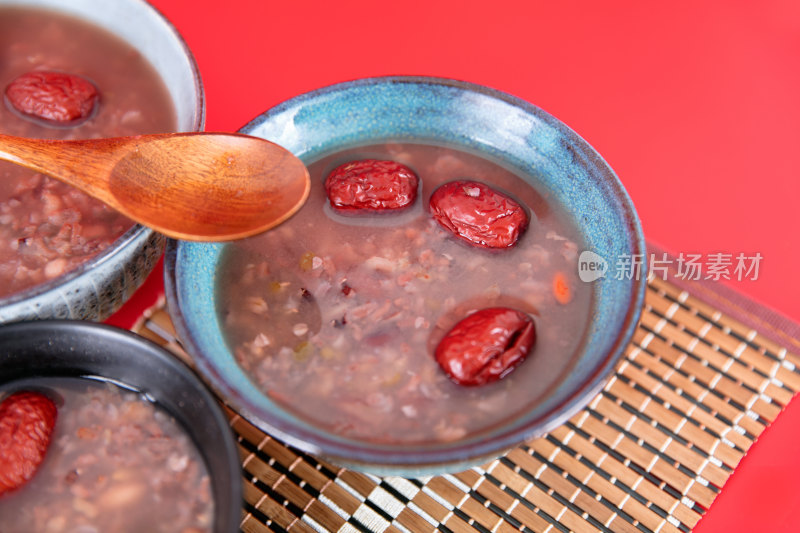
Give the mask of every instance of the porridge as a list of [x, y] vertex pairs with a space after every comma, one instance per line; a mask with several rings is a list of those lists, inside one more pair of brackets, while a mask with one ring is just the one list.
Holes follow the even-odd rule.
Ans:
[[[213, 504], [210, 481], [202, 458], [190, 439], [172, 417], [138, 394], [108, 383], [76, 378], [38, 379], [31, 390], [52, 398], [58, 410], [45, 458], [34, 475], [22, 486], [0, 494], [0, 531], [7, 533], [35, 531], [50, 532], [71, 531], [94, 532], [135, 531], [182, 533], [196, 533], [212, 530]], [[7, 455], [10, 450], [4, 449], [0, 455]]]
[[[534, 404], [571, 367], [587, 326], [591, 303], [591, 289], [577, 279], [578, 232], [566, 216], [520, 176], [486, 158], [447, 147], [409, 143], [391, 143], [348, 149], [309, 164], [313, 190], [306, 205], [286, 223], [267, 233], [226, 246], [218, 271], [218, 312], [229, 344], [243, 370], [273, 401], [311, 422], [350, 438], [392, 443], [420, 443], [451, 440], [492, 428]], [[395, 161], [412, 169], [421, 182], [416, 203], [398, 211], [353, 213], [331, 208], [323, 183], [330, 172], [345, 163], [369, 159]], [[458, 322], [477, 312], [492, 320], [508, 315], [513, 325], [504, 337], [509, 367], [498, 370], [491, 379], [457, 383], [437, 363], [434, 352]], [[435, 190], [459, 179], [487, 185], [512, 218], [516, 230], [498, 241], [476, 245], [440, 222], [428, 207]], [[511, 314], [485, 310], [492, 308], [511, 309]]]

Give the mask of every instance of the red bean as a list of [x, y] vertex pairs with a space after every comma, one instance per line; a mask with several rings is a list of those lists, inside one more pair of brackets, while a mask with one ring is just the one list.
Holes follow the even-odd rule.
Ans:
[[528, 226], [528, 216], [524, 208], [514, 200], [482, 183], [473, 181], [454, 181], [443, 184], [435, 190], [430, 199], [429, 204], [432, 216], [440, 225], [462, 239], [473, 245], [488, 248], [506, 248], [514, 246]]
[[535, 343], [536, 335], [534, 321], [526, 314], [512, 308], [497, 307], [480, 310], [464, 318], [453, 327], [438, 344], [434, 356], [440, 366], [454, 382], [460, 385], [472, 386], [490, 383], [502, 378], [512, 371], [525, 359]]
[[27, 482], [34, 474], [43, 460], [51, 439], [57, 413], [56, 407], [52, 400], [40, 393], [27, 391], [23, 391], [12, 394], [0, 403], [0, 494], [16, 489]]
[[366, 159], [346, 163], [334, 169], [326, 178], [325, 187], [331, 206], [338, 211], [387, 211], [403, 209], [413, 204], [416, 198], [419, 180], [417, 176], [409, 167], [393, 161]]
[[21, 114], [61, 125], [77, 125], [91, 116], [99, 98], [99, 94], [96, 87], [83, 77], [62, 72], [42, 71], [32, 71], [18, 77], [7, 86], [5, 93], [8, 103]]

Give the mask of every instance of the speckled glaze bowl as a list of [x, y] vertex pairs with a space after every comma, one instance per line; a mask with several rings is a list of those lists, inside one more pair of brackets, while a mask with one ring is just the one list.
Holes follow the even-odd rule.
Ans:
[[[163, 252], [165, 238], [146, 227], [135, 225], [110, 246], [94, 258], [57, 278], [27, 290], [0, 298], [0, 323], [53, 318], [68, 318], [100, 321], [111, 315], [135, 292], [155, 266]], [[190, 50], [173, 26], [160, 13], [144, 0], [115, 0], [111, 2], [100, 0], [0, 0], [0, 7], [33, 7], [50, 9], [84, 19], [117, 35], [139, 50], [154, 67], [166, 84], [176, 110], [178, 131], [201, 131], [204, 125], [205, 115], [204, 92], [198, 69]]]
[[[637, 215], [617, 176], [592, 147], [561, 122], [533, 105], [495, 90], [459, 81], [419, 77], [388, 77], [358, 80], [324, 88], [286, 101], [252, 120], [242, 131], [281, 144], [307, 163], [345, 148], [390, 140], [440, 143], [488, 155], [524, 172], [541, 177], [536, 187], [561, 206], [579, 227], [587, 249], [604, 258], [645, 255], [645, 245]], [[168, 241], [165, 263], [168, 305], [181, 338], [208, 382], [236, 409], [262, 429], [303, 450], [323, 456], [342, 465], [379, 474], [420, 475], [459, 470], [498, 455], [528, 439], [537, 437], [567, 420], [597, 394], [617, 364], [637, 325], [644, 294], [646, 278], [617, 280], [611, 274], [592, 282], [594, 291], [590, 322], [571, 370], [550, 387], [547, 395], [526, 411], [501, 426], [451, 442], [420, 445], [375, 444], [348, 439], [300, 420], [261, 393], [237, 363], [227, 343], [216, 311], [215, 279], [225, 245]]]
[[242, 498], [241, 465], [234, 435], [217, 401], [193, 372], [161, 347], [131, 332], [106, 325], [72, 320], [46, 320], [33, 322], [0, 325], [0, 386], [13, 386], [15, 381], [24, 380], [27, 385], [35, 384], [37, 378], [80, 378], [108, 381], [143, 394], [172, 416], [192, 440], [206, 463], [215, 504], [213, 533], [233, 533], [239, 531]]

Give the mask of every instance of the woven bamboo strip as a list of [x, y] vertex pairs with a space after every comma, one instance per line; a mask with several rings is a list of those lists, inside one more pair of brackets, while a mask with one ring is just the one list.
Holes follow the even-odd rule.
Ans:
[[[752, 336], [754, 342], [764, 347], [773, 354], [778, 354], [787, 351], [787, 347], [776, 343], [754, 330], [750, 327], [723, 314], [712, 305], [669, 282], [656, 278], [650, 278], [649, 285], [662, 297], [666, 297], [673, 301], [678, 301], [697, 314], [706, 317], [712, 321], [717, 322], [728, 328], [738, 336], [745, 338]], [[788, 351], [795, 352], [800, 348], [800, 339], [795, 339], [788, 337], [784, 337], [789, 345]], [[772, 327], [768, 324], [762, 324], [766, 330]]]

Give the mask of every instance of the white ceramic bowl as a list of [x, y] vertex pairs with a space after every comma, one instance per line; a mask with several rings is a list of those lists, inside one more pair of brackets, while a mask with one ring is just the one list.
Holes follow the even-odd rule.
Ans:
[[[141, 225], [135, 225], [106, 249], [92, 259], [48, 282], [0, 299], [0, 323], [51, 318], [65, 318], [103, 321], [120, 307], [142, 283], [155, 266], [162, 253], [165, 240], [163, 236]], [[205, 110], [203, 86], [195, 60], [185, 42], [168, 20], [145, 0], [0, 0], [0, 7], [31, 7], [51, 9], [86, 20], [117, 35], [138, 50], [153, 66], [165, 83], [176, 111], [178, 131], [200, 131], [204, 128]]]

